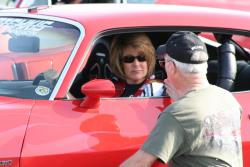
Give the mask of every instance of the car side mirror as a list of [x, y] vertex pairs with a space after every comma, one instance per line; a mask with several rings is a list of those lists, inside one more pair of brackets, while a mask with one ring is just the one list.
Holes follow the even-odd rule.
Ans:
[[84, 108], [92, 108], [90, 109], [97, 108], [100, 104], [100, 98], [103, 97], [113, 97], [115, 94], [115, 87], [113, 83], [109, 80], [105, 79], [95, 79], [88, 82], [81, 87], [81, 91], [85, 96], [86, 97], [85, 99], [80, 106]]

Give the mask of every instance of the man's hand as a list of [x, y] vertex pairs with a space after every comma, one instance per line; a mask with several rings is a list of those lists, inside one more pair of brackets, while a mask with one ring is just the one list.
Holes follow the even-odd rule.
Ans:
[[151, 166], [157, 158], [153, 155], [148, 153], [141, 150], [138, 150], [135, 154], [130, 157], [119, 166], [122, 167], [151, 167]]

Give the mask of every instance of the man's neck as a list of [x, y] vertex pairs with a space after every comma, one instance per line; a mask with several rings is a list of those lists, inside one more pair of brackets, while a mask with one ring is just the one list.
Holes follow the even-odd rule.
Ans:
[[184, 96], [189, 92], [195, 90], [197, 90], [205, 88], [209, 86], [209, 83], [205, 75], [203, 76], [196, 74], [192, 74], [190, 75], [186, 75], [178, 82], [180, 82], [179, 86], [177, 90], [177, 100]]

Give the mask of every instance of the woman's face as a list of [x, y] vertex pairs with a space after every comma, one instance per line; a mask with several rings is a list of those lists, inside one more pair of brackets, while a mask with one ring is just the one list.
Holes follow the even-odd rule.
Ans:
[[139, 84], [143, 82], [148, 72], [148, 67], [145, 55], [141, 53], [138, 49], [131, 47], [133, 46], [127, 46], [123, 51], [122, 63], [125, 75], [126, 75], [126, 82], [129, 84]]

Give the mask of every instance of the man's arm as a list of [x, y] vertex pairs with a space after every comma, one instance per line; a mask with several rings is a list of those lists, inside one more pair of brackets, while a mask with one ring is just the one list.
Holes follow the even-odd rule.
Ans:
[[156, 161], [157, 157], [142, 150], [138, 150], [137, 152], [130, 157], [119, 166], [122, 167], [151, 167], [154, 162]]

